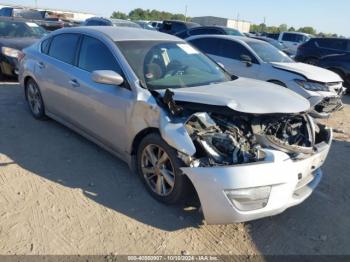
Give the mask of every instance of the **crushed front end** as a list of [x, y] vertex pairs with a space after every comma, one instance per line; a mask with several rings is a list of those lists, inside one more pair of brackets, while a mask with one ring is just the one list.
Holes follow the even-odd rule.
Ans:
[[[316, 122], [306, 114], [276, 114], [258, 115], [235, 112], [223, 107], [208, 107], [205, 113], [194, 113], [188, 117], [184, 123], [186, 129], [196, 149], [196, 153], [190, 156], [179, 152], [179, 157], [188, 165], [181, 170], [190, 178], [199, 196], [206, 221], [210, 224], [223, 224], [248, 221], [278, 214], [290, 207], [299, 204], [309, 197], [320, 181], [322, 176], [321, 167], [327, 157], [332, 139], [332, 130]], [[192, 110], [191, 105], [184, 105]]]

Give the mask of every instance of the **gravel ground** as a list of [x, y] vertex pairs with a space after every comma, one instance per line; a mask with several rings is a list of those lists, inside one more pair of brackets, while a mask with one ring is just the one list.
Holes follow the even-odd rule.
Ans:
[[345, 108], [325, 122], [338, 129], [330, 155], [324, 168], [325, 176], [319, 187], [311, 197], [301, 205], [290, 209], [281, 215], [243, 224], [216, 226], [205, 225], [203, 218], [198, 210], [187, 207], [168, 207], [158, 203], [147, 194], [138, 178], [128, 170], [127, 165], [85, 139], [52, 120], [44, 121], [36, 121], [30, 115], [24, 102], [20, 88], [16, 83], [1, 83], [0, 88], [0, 254], [152, 254], [340, 254], [350, 254], [350, 194], [348, 188], [350, 184], [350, 120], [350, 97], [344, 98]]

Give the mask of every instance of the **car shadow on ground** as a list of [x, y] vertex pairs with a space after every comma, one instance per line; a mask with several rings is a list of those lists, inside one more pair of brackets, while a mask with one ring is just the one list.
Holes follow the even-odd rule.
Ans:
[[[67, 128], [52, 120], [38, 121], [31, 116], [20, 91], [17, 85], [0, 85], [0, 153], [8, 156], [11, 160], [24, 169], [44, 178], [70, 188], [79, 188], [89, 198], [104, 206], [144, 223], [163, 230], [172, 231], [189, 227], [196, 227], [202, 223], [203, 217], [197, 208], [191, 207], [197, 202], [192, 200], [182, 206], [167, 206], [160, 203], [149, 196], [137, 175], [131, 172], [125, 163]], [[0, 163], [5, 166], [10, 163]]]

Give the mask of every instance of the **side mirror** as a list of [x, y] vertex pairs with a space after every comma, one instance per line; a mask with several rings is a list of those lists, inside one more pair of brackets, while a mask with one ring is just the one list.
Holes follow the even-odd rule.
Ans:
[[105, 84], [110, 85], [115, 85], [119, 86], [123, 84], [124, 82], [124, 81], [123, 77], [119, 74], [113, 71], [109, 70], [97, 70], [92, 72], [92, 80], [97, 83]]
[[246, 63], [247, 67], [253, 66], [252, 65], [252, 58], [250, 56], [246, 55], [241, 55], [240, 58], [242, 62]]

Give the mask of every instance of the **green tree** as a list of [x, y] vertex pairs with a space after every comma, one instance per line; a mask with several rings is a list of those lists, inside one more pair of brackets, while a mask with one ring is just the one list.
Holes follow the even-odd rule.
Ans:
[[279, 29], [279, 32], [283, 32], [288, 31], [288, 25], [286, 24], [281, 24], [278, 29]]
[[291, 27], [287, 30], [290, 32], [295, 32], [297, 30], [293, 27]]
[[125, 20], [128, 19], [128, 15], [127, 15], [124, 13], [117, 11], [118, 12], [113, 12], [111, 18], [117, 19], [121, 19]]
[[313, 27], [307, 26], [308, 27], [303, 27], [299, 28], [299, 30], [297, 31], [313, 35], [316, 35], [317, 33], [317, 32]]

